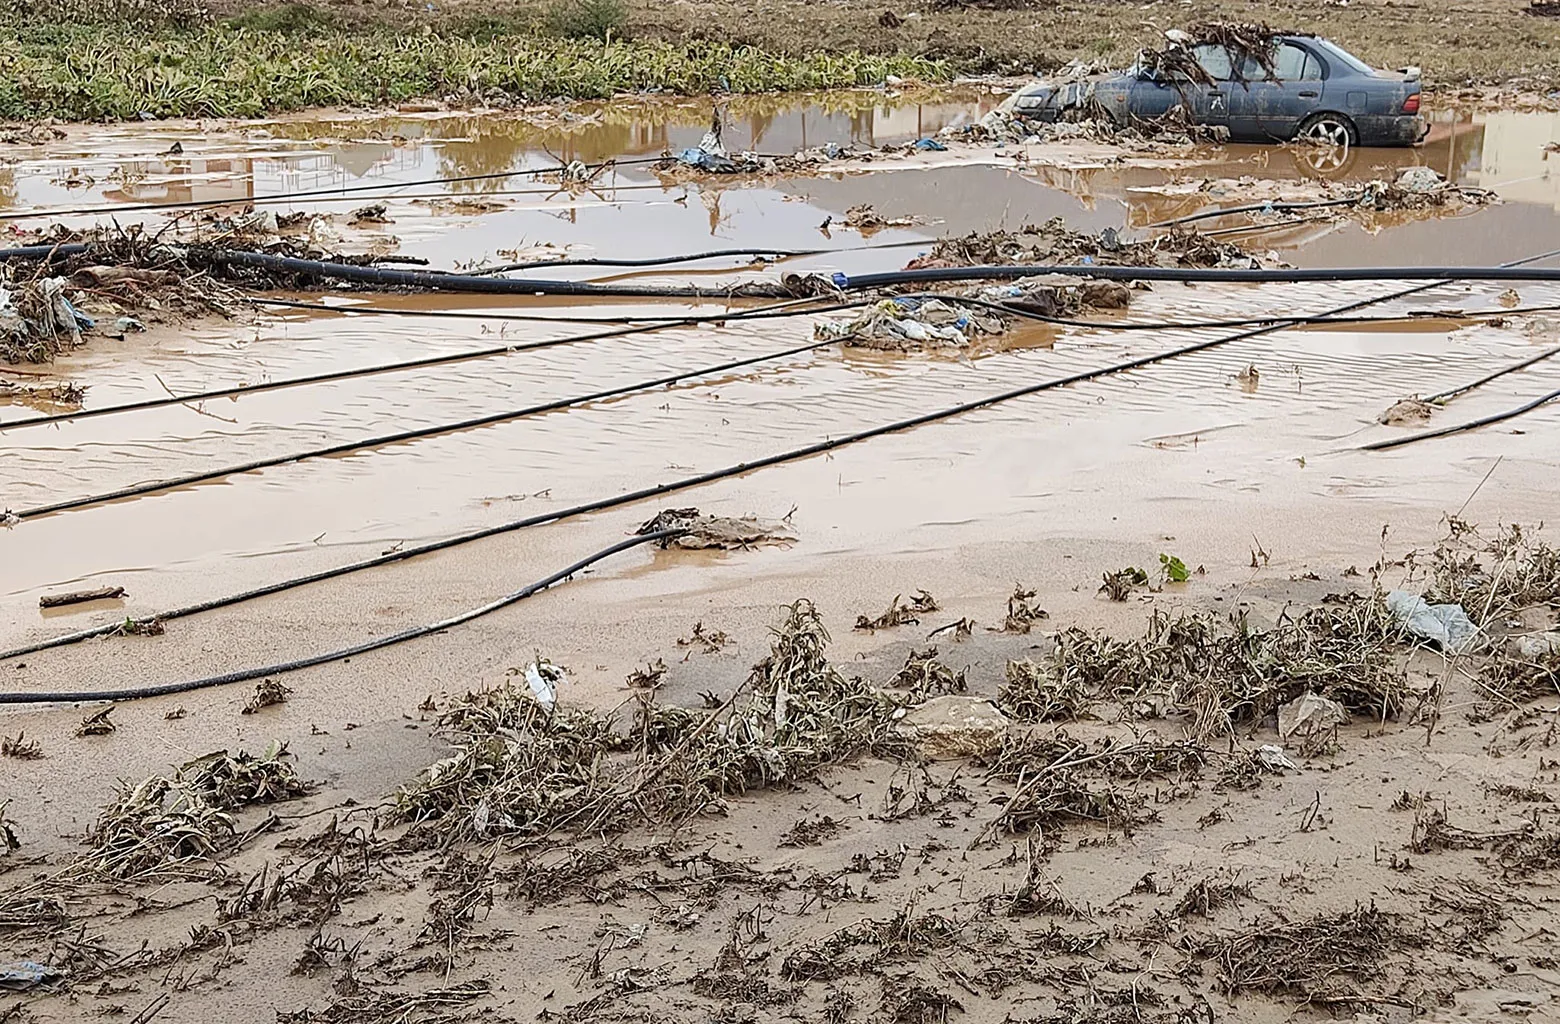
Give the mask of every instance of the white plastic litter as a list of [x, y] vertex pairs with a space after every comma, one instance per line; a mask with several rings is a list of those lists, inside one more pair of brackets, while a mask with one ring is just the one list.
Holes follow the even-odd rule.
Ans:
[[550, 709], [556, 705], [557, 686], [566, 680], [563, 670], [557, 666], [545, 661], [538, 661], [527, 666], [525, 672], [526, 679], [533, 694], [539, 703]]
[[1281, 772], [1287, 770], [1298, 770], [1298, 766], [1286, 756], [1281, 746], [1274, 744], [1265, 744], [1258, 748], [1258, 756], [1264, 766], [1273, 772]]
[[1293, 735], [1312, 736], [1329, 731], [1348, 721], [1347, 712], [1339, 702], [1312, 692], [1307, 692], [1300, 697], [1280, 707], [1277, 714], [1279, 733], [1281, 737], [1287, 739]]
[[1394, 590], [1387, 594], [1386, 603], [1389, 611], [1412, 635], [1437, 643], [1444, 651], [1459, 654], [1471, 645], [1478, 630], [1458, 604], [1429, 605], [1422, 597], [1406, 591]]

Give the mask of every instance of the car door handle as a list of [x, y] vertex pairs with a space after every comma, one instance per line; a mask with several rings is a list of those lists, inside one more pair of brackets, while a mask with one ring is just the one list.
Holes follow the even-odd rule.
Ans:
[[1303, 90], [1298, 92], [1298, 96], [1302, 98], [1313, 99], [1318, 97], [1319, 93], [1314, 90]]

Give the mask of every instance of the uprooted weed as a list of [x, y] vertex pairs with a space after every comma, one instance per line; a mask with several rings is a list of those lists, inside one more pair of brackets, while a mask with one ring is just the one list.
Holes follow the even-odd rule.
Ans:
[[1199, 958], [1212, 961], [1218, 972], [1219, 985], [1229, 994], [1256, 992], [1336, 1000], [1361, 994], [1340, 984], [1345, 977], [1364, 983], [1378, 978], [1391, 952], [1419, 944], [1398, 916], [1369, 906], [1292, 923], [1258, 927], [1233, 936], [1197, 939], [1189, 936], [1185, 943], [1188, 952]]
[[1036, 722], [1077, 719], [1084, 716], [1091, 701], [1080, 678], [1076, 676], [1057, 675], [1048, 667], [1027, 659], [1007, 661], [1004, 684], [999, 688], [996, 704], [1005, 714], [1020, 722]]
[[1523, 609], [1541, 605], [1560, 606], [1560, 551], [1536, 536], [1536, 531], [1515, 524], [1500, 530], [1494, 538], [1482, 543], [1476, 529], [1454, 520], [1451, 536], [1440, 544], [1431, 557], [1429, 601], [1460, 604], [1476, 624], [1497, 621]]
[[874, 631], [907, 624], [912, 625], [919, 624], [919, 616], [939, 610], [939, 606], [934, 597], [924, 589], [918, 589], [909, 601], [903, 601], [900, 595], [896, 595], [885, 612], [875, 618], [864, 615], [858, 616], [855, 626], [858, 630]]
[[1226, 878], [1205, 877], [1190, 885], [1178, 901], [1172, 911], [1174, 917], [1183, 918], [1194, 915], [1211, 919], [1215, 910], [1238, 905], [1239, 901], [1251, 897], [1252, 885]]
[[1379, 718], [1398, 714], [1407, 699], [1406, 674], [1391, 656], [1398, 635], [1379, 594], [1316, 607], [1295, 616], [1286, 613], [1272, 629], [1254, 629], [1241, 619], [1228, 631], [1206, 616], [1153, 613], [1142, 639], [1123, 640], [1074, 628], [1061, 632], [1053, 659], [1056, 686], [1064, 693], [1079, 692], [1122, 703], [1140, 714], [1159, 716], [1172, 711], [1189, 712], [1193, 736], [1204, 737], [1228, 731], [1236, 724], [1259, 722], [1282, 704], [1309, 690], [1339, 701], [1346, 709]]
[[295, 798], [310, 789], [282, 757], [285, 748], [275, 744], [264, 757], [217, 752], [184, 765], [172, 777], [152, 776], [135, 785], [122, 785], [114, 802], [105, 807], [87, 834], [88, 852], [74, 867], [74, 872], [89, 877], [123, 880], [157, 875], [206, 876], [216, 870], [216, 859], [239, 839], [232, 812], [243, 807]]
[[888, 686], [910, 691], [913, 700], [922, 700], [931, 695], [961, 693], [968, 689], [968, 666], [956, 672], [938, 658], [938, 650], [935, 646], [919, 651], [913, 650], [907, 655], [906, 662], [889, 682]]
[[813, 604], [799, 600], [775, 635], [772, 649], [733, 696], [711, 711], [659, 705], [651, 691], [642, 691], [632, 728], [622, 735], [613, 716], [541, 704], [528, 692], [507, 687], [469, 694], [440, 717], [438, 725], [456, 749], [398, 792], [393, 814], [447, 840], [505, 836], [538, 837], [562, 829], [614, 832], [647, 811], [673, 821], [704, 811], [726, 796], [807, 777], [825, 764], [860, 751], [897, 749], [890, 714], [906, 700], [843, 677], [826, 658], [828, 635]]

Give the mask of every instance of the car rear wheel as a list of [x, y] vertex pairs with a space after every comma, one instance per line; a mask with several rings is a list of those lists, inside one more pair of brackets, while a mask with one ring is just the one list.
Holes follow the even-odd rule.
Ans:
[[1343, 147], [1350, 147], [1358, 145], [1358, 132], [1353, 122], [1345, 116], [1331, 113], [1318, 113], [1310, 116], [1302, 122], [1297, 132], [1297, 138], [1324, 145]]

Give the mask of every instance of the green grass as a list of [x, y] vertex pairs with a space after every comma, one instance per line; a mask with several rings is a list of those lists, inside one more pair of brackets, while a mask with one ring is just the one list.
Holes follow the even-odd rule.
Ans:
[[186, 28], [134, 29], [117, 25], [35, 24], [0, 26], [0, 119], [120, 120], [141, 117], [254, 116], [315, 106], [391, 104], [415, 98], [515, 99], [604, 98], [619, 92], [657, 89], [690, 94], [709, 92], [723, 83], [734, 93], [878, 85], [888, 74], [939, 81], [952, 72], [944, 62], [914, 57], [837, 53], [790, 56], [718, 43], [629, 42], [442, 30], [401, 35], [384, 26], [352, 30], [285, 13], [262, 18], [252, 27], [233, 22]]

